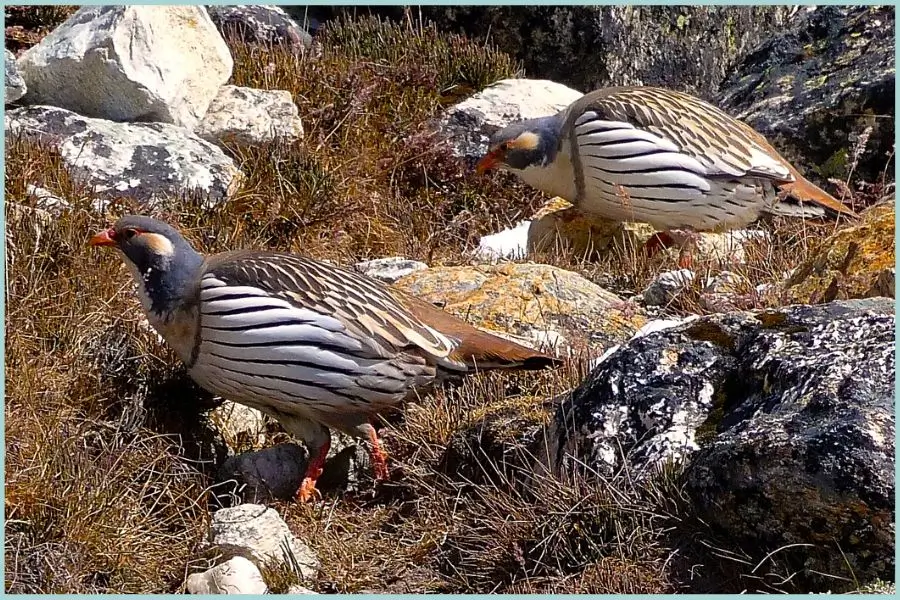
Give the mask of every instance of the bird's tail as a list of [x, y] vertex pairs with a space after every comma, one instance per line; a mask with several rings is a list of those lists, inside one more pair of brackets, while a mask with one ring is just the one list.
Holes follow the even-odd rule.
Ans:
[[513, 369], [534, 370], [560, 366], [564, 361], [494, 334], [479, 329], [441, 309], [419, 299], [414, 299], [406, 304], [415, 315], [433, 327], [444, 335], [458, 341], [458, 345], [439, 365], [451, 371], [501, 369]]
[[858, 218], [857, 214], [847, 206], [805, 178], [793, 166], [787, 165], [796, 180], [778, 186], [779, 194], [778, 200], [767, 211], [773, 215], [819, 219], [832, 219], [842, 216], [853, 218]]

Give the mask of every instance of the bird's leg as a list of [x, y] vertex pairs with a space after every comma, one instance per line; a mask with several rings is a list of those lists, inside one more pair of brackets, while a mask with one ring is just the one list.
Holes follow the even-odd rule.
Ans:
[[675, 240], [670, 232], [664, 231], [656, 233], [647, 240], [644, 245], [644, 249], [648, 256], [652, 257], [661, 251], [671, 247], [676, 244]]
[[678, 263], [680, 268], [685, 269], [691, 269], [693, 265], [693, 256], [698, 248], [699, 234], [693, 231], [685, 231], [679, 255]]
[[296, 500], [299, 502], [307, 502], [319, 495], [319, 491], [315, 487], [316, 481], [323, 473], [325, 463], [331, 442], [329, 435], [324, 438], [324, 442], [314, 451], [310, 447], [310, 458], [303, 481], [296, 494]]
[[389, 478], [389, 471], [387, 465], [387, 456], [381, 447], [375, 427], [368, 423], [359, 427], [360, 431], [365, 434], [369, 442], [369, 450], [375, 477], [376, 480], [385, 480]]
[[648, 256], [652, 256], [665, 249], [678, 245], [680, 249], [678, 263], [680, 268], [688, 269], [692, 267], [693, 261], [693, 255], [697, 248], [697, 243], [699, 239], [699, 234], [690, 230], [673, 230], [669, 231], [656, 232], [644, 245], [644, 248]]

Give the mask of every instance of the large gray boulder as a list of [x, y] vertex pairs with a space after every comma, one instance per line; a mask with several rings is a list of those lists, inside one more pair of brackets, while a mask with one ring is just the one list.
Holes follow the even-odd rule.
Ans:
[[887, 168], [893, 173], [893, 164], [888, 164], [894, 141], [895, 74], [895, 23], [893, 6], [819, 6], [801, 8], [789, 21], [784, 31], [778, 32], [757, 47], [737, 66], [723, 83], [716, 100], [720, 107], [751, 125], [768, 138], [776, 148], [797, 164], [806, 175], [821, 182], [830, 176], [845, 180], [854, 162], [853, 154], [861, 134], [871, 127], [854, 172], [855, 178], [874, 183]]
[[184, 128], [164, 123], [122, 123], [85, 117], [64, 109], [47, 106], [26, 106], [5, 112], [5, 133], [49, 143], [56, 147], [70, 170], [91, 185], [100, 196], [127, 196], [146, 204], [188, 191], [200, 193], [212, 204], [229, 198], [243, 177], [236, 165], [219, 147], [204, 140]]
[[687, 466], [681, 478], [696, 513], [717, 532], [759, 556], [791, 544], [785, 555], [797, 561], [815, 589], [839, 591], [844, 583], [814, 575], [819, 572], [864, 581], [894, 577], [894, 303], [886, 297], [809, 306], [800, 305], [774, 310], [711, 315], [633, 339], [605, 358], [559, 408], [547, 436], [551, 466], [559, 475], [579, 471], [610, 477], [624, 467], [633, 478], [646, 479], [674, 461]]
[[277, 6], [255, 5], [209, 5], [205, 8], [223, 36], [235, 35], [246, 43], [258, 44], [266, 46], [275, 45], [282, 45], [298, 49], [309, 47], [312, 42], [312, 36], [281, 8]]
[[82, 7], [40, 42], [22, 55], [18, 62], [28, 88], [24, 103], [58, 106], [86, 116], [118, 121], [150, 121], [177, 124], [191, 129], [203, 117], [209, 105], [232, 74], [233, 62], [229, 49], [205, 10], [198, 6], [162, 6], [111, 5]]

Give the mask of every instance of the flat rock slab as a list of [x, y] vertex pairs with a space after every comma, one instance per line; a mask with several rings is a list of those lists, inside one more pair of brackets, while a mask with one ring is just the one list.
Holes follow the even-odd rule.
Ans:
[[46, 106], [29, 106], [7, 111], [5, 118], [5, 132], [49, 142], [56, 146], [67, 165], [75, 174], [85, 178], [99, 192], [106, 192], [111, 196], [128, 196], [145, 203], [186, 191], [198, 191], [207, 195], [210, 205], [229, 198], [241, 180], [241, 173], [232, 160], [219, 148], [181, 127], [163, 123], [122, 123], [85, 117], [64, 109]]
[[260, 144], [276, 140], [292, 142], [302, 138], [304, 132], [298, 109], [292, 98], [290, 92], [282, 90], [262, 90], [229, 85], [224, 85], [210, 105], [204, 117], [195, 130], [200, 137], [213, 143], [219, 143], [231, 140], [246, 144]]
[[28, 87], [27, 104], [45, 104], [69, 109], [83, 115], [117, 121], [150, 121], [178, 124], [189, 128], [197, 125], [220, 88], [232, 75], [233, 61], [228, 48], [206, 11], [201, 6], [156, 6], [111, 5], [82, 7], [35, 46], [26, 51], [18, 61]]

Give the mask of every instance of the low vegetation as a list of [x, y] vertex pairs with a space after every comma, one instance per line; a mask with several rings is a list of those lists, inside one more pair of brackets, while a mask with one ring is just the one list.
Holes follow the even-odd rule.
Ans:
[[[136, 209], [126, 198], [113, 203], [104, 217], [91, 211], [92, 191], [70, 173], [52, 147], [11, 137], [6, 144], [6, 591], [16, 593], [181, 593], [186, 575], [207, 565], [196, 552], [206, 530], [214, 473], [226, 449], [205, 415], [218, 402], [197, 388], [140, 315], [128, 275], [117, 258], [85, 247], [86, 238], [119, 214]], [[750, 572], [754, 565], [692, 521], [671, 473], [639, 486], [624, 473], [609, 481], [557, 478], [535, 471], [524, 450], [503, 469], [472, 457], [467, 469], [447, 469], [447, 448], [470, 438], [474, 416], [512, 405], [532, 419], [525, 427], [541, 427], [553, 411], [546, 401], [577, 384], [587, 371], [587, 355], [555, 373], [474, 377], [460, 387], [425, 397], [384, 432], [396, 479], [374, 495], [328, 497], [316, 505], [275, 504], [295, 532], [319, 554], [323, 571], [312, 587], [321, 592], [381, 592], [660, 593], [678, 591], [792, 590]], [[246, 177], [233, 202], [205, 210], [194, 195], [173, 198], [155, 214], [176, 222], [200, 249], [210, 252], [245, 247], [289, 250], [342, 263], [399, 254], [434, 264], [460, 264], [480, 238], [529, 216], [546, 198], [505, 176], [477, 177], [438, 143], [426, 124], [449, 103], [497, 79], [520, 73], [506, 55], [419, 24], [388, 25], [371, 19], [336, 22], [322, 35], [320, 51], [302, 54], [229, 42], [235, 59], [234, 84], [290, 91], [300, 109], [306, 134], [300, 143], [228, 147]], [[639, 291], [657, 272], [674, 268], [674, 256], [647, 257], [629, 249], [592, 262], [560, 253], [543, 259], [576, 270], [615, 291]], [[772, 282], [810, 253], [821, 230], [810, 225], [778, 223], [741, 268], [753, 284]], [[27, 185], [38, 185], [69, 201], [71, 207], [55, 217], [39, 208]], [[297, 581], [289, 569], [273, 568], [264, 573], [275, 592]], [[667, 313], [704, 311], [697, 294], [685, 294]], [[751, 298], [759, 306], [778, 298]], [[687, 537], [697, 549], [678, 546]]]

